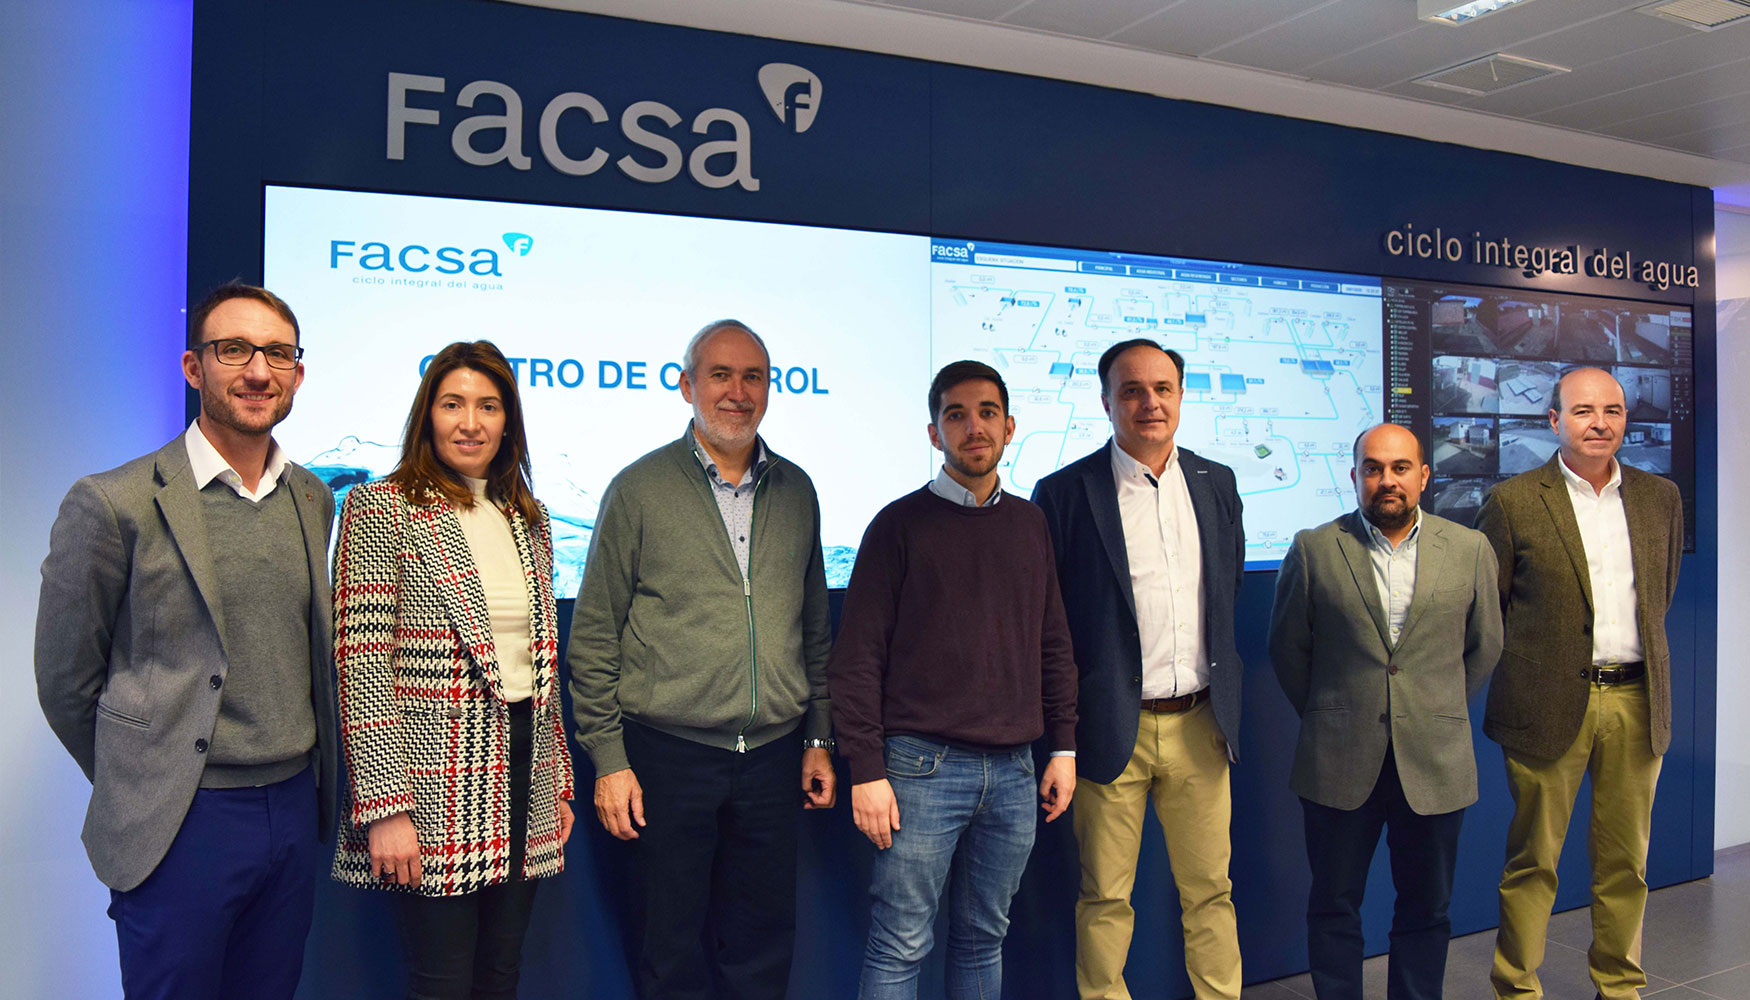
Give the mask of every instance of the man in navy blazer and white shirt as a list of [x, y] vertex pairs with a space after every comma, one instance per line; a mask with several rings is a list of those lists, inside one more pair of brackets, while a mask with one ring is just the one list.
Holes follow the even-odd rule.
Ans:
[[1078, 991], [1083, 1000], [1130, 998], [1122, 975], [1135, 920], [1131, 901], [1145, 809], [1151, 796], [1163, 830], [1182, 909], [1186, 967], [1198, 1000], [1239, 997], [1241, 966], [1229, 876], [1231, 803], [1228, 768], [1238, 742], [1242, 666], [1235, 644], [1234, 604], [1245, 571], [1241, 504], [1232, 470], [1175, 445], [1185, 368], [1181, 355], [1145, 338], [1113, 344], [1098, 361], [1103, 401], [1114, 431], [1108, 445], [1040, 481], [1032, 500], [1045, 510], [1079, 671], [1078, 794], [1071, 813], [1083, 868], [1076, 910]]

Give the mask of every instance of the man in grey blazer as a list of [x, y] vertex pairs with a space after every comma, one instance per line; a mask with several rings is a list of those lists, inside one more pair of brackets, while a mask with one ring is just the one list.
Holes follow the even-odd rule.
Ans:
[[1448, 913], [1463, 809], [1479, 797], [1467, 701], [1481, 689], [1501, 654], [1502, 630], [1493, 555], [1483, 535], [1419, 509], [1430, 471], [1414, 433], [1385, 423], [1357, 437], [1352, 474], [1359, 510], [1297, 535], [1279, 571], [1270, 632], [1271, 659], [1282, 686], [1302, 721], [1289, 784], [1302, 801], [1312, 883], [1308, 906], [1308, 941], [1312, 980], [1319, 1000], [1361, 1000], [1363, 937], [1359, 911], [1372, 857], [1384, 826], [1396, 891], [1387, 994], [1393, 1000], [1434, 1000], [1441, 996], [1451, 925]]
[[151, 455], [76, 482], [61, 505], [44, 565], [34, 653], [38, 695], [48, 722], [93, 785], [82, 838], [98, 878], [110, 888], [125, 996], [175, 998], [290, 997], [296, 988], [311, 917], [319, 840], [334, 828], [333, 797], [337, 781], [329, 583], [325, 567], [334, 503], [326, 484], [288, 459], [271, 437], [303, 377], [296, 321], [288, 306], [263, 288], [224, 285], [190, 312], [189, 341], [181, 363], [184, 378], [200, 393], [201, 413], [187, 431]]
[[1550, 418], [1559, 450], [1546, 464], [1497, 485], [1479, 512], [1477, 526], [1489, 538], [1498, 561], [1499, 599], [1505, 611], [1506, 647], [1487, 700], [1484, 732], [1501, 745], [1515, 805], [1499, 892], [1501, 918], [1491, 979], [1497, 998], [1542, 997], [1538, 976], [1557, 882], [1556, 868], [1581, 779], [1591, 775], [1592, 946], [1587, 953], [1591, 979], [1603, 1000], [1635, 998], [1647, 980], [1639, 960], [1653, 797], [1663, 755], [1671, 742], [1670, 660], [1664, 624], [1676, 586], [1684, 534], [1680, 493], [1673, 482], [1616, 461], [1628, 422], [1623, 389], [1610, 372], [1586, 367], [1564, 375], [1551, 398]]

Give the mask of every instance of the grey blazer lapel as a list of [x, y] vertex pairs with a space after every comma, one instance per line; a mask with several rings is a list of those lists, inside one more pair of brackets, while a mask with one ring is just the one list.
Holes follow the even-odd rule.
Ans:
[[455, 511], [447, 501], [440, 498], [428, 506], [409, 506], [408, 534], [433, 586], [439, 593], [453, 628], [480, 668], [494, 696], [503, 701], [503, 690], [483, 587]]
[[331, 642], [332, 632], [331, 592], [328, 583], [327, 555], [328, 525], [324, 523], [322, 504], [317, 498], [316, 489], [305, 481], [309, 474], [299, 475], [303, 471], [299, 466], [287, 465], [279, 485], [290, 490], [306, 547], [312, 593], [311, 612], [313, 645]]
[[1542, 496], [1557, 535], [1566, 551], [1579, 583], [1588, 611], [1594, 610], [1589, 567], [1572, 502], [1568, 494], [1568, 485], [1563, 473], [1557, 464], [1560, 460], [1559, 453], [1543, 466]]
[[[1083, 476], [1083, 481], [1088, 497], [1096, 530], [1102, 542], [1110, 565], [1133, 618], [1137, 614], [1115, 484], [1110, 464], [1110, 453], [1103, 451], [1109, 461], [1090, 463]], [[1106, 448], [1117, 447], [1110, 440]]]
[[1416, 566], [1412, 598], [1399, 637], [1400, 644], [1407, 640], [1420, 617], [1433, 602], [1448, 562], [1447, 542], [1440, 526], [1433, 523], [1431, 518], [1424, 516], [1417, 540]]
[[155, 497], [156, 504], [208, 610], [217, 630], [220, 649], [224, 650], [226, 631], [223, 604], [198, 490], [194, 484], [183, 436], [178, 436], [156, 454], [156, 472], [161, 485]]
[[1337, 537], [1338, 547], [1345, 559], [1360, 597], [1372, 618], [1383, 646], [1388, 650], [1392, 648], [1385, 611], [1379, 597], [1370, 555], [1367, 549], [1367, 529], [1360, 511], [1355, 511], [1343, 520]]

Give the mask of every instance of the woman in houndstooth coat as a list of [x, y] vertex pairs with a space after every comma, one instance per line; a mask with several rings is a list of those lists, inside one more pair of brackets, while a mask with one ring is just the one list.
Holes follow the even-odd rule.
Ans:
[[551, 531], [547, 512], [529, 491], [526, 434], [512, 370], [496, 346], [483, 341], [451, 344], [432, 359], [416, 394], [398, 467], [386, 478], [353, 488], [344, 501], [334, 562], [335, 652], [347, 785], [333, 874], [340, 882], [390, 891], [397, 895], [409, 965], [408, 997], [513, 997], [537, 879], [560, 873], [572, 821], [573, 778], [559, 691]]

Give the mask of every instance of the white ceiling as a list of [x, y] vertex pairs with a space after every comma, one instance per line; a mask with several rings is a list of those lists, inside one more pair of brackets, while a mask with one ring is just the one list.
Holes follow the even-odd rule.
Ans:
[[[1415, 0], [529, 0], [549, 6], [835, 45], [1056, 77], [1503, 150], [1712, 187], [1721, 203], [1750, 205], [1750, 19], [1705, 33], [1639, 12], [1650, 0], [1532, 0], [1459, 27], [1418, 21]], [[1571, 70], [1483, 97], [1417, 85], [1414, 78], [1499, 51]]]

